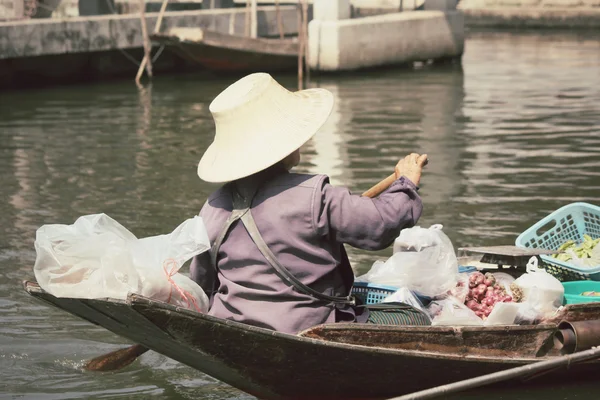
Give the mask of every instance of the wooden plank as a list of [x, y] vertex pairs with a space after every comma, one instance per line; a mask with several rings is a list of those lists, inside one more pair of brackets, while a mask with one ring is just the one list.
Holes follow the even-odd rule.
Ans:
[[482, 256], [479, 262], [497, 265], [504, 265], [513, 266], [521, 269], [525, 268], [531, 257], [535, 256], [552, 254], [556, 253], [555, 251], [537, 248], [525, 248], [509, 245], [502, 245], [498, 246], [476, 247], [468, 247], [458, 248], [459, 252], [468, 253], [481, 254]]
[[538, 357], [549, 352], [548, 342], [552, 341], [556, 329], [556, 324], [528, 326], [511, 325], [507, 326], [469, 327], [435, 326], [385, 326], [354, 324], [331, 324], [317, 326], [303, 331], [298, 335], [334, 342], [408, 350], [469, 355], [492, 356], [500, 358], [511, 358]]
[[501, 245], [497, 246], [475, 247], [467, 247], [459, 248], [459, 251], [464, 251], [473, 253], [501, 255], [518, 257], [523, 256], [535, 256], [544, 254], [545, 255], [553, 254], [557, 253], [556, 251], [544, 249], [536, 248], [525, 248], [509, 245]]

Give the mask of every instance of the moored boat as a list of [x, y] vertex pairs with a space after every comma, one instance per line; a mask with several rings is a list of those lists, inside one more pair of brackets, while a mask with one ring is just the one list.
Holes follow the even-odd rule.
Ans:
[[297, 38], [272, 39], [268, 38], [256, 38], [232, 35], [196, 28], [173, 28], [166, 32], [151, 35], [151, 39], [183, 58], [215, 72], [243, 73], [262, 72], [274, 72], [297, 69], [299, 45]]
[[[196, 369], [262, 399], [383, 399], [557, 357], [557, 353], [552, 344], [559, 320], [600, 320], [600, 302], [566, 306], [552, 323], [532, 326], [470, 327], [419, 327], [348, 324], [319, 325], [294, 336], [213, 317], [130, 294], [128, 300], [57, 298], [43, 291], [35, 282], [25, 282], [25, 290], [33, 296]], [[582, 380], [595, 380], [600, 369], [600, 362], [593, 361], [553, 370], [524, 384], [541, 384], [556, 382], [558, 376], [561, 382], [576, 382]]]

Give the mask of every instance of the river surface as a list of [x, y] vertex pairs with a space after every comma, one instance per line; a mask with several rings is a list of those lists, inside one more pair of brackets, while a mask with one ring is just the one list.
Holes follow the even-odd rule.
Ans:
[[[217, 187], [199, 181], [195, 166], [214, 135], [208, 104], [231, 80], [185, 75], [157, 77], [151, 87], [139, 92], [131, 81], [5, 93], [0, 93], [0, 399], [91, 399], [95, 398], [248, 399], [252, 397], [152, 351], [122, 372], [103, 374], [82, 372], [83, 361], [126, 344], [123, 339], [29, 297], [21, 288], [22, 279], [33, 279], [35, 230], [45, 223], [73, 223], [78, 216], [104, 211], [140, 237], [168, 233], [182, 221], [198, 212], [208, 194]], [[425, 206], [420, 226], [441, 223], [455, 246], [511, 244], [522, 231], [557, 208], [577, 200], [600, 204], [600, 36], [538, 33], [470, 33], [461, 67], [398, 69], [313, 79], [311, 85], [331, 89], [337, 102], [329, 122], [304, 149], [300, 171], [329, 174], [333, 182], [360, 193], [391, 173], [398, 158], [413, 151], [428, 154], [431, 162], [423, 175], [421, 193]], [[598, 398], [600, 384], [568, 391], [557, 389], [533, 392], [496, 392], [485, 396], [492, 398], [559, 399]], [[391, 250], [372, 253], [348, 248], [355, 269], [363, 273], [377, 259], [389, 257]], [[276, 77], [289, 88], [296, 86], [295, 76]]]

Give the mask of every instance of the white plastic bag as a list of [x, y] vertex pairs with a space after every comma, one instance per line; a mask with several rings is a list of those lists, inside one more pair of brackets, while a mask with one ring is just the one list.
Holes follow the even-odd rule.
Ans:
[[515, 323], [515, 320], [519, 311], [519, 303], [509, 302], [501, 302], [495, 304], [489, 316], [485, 319], [484, 324], [485, 326], [494, 325], [511, 325]]
[[522, 307], [521, 305], [517, 319], [522, 323], [532, 323], [538, 320], [542, 320], [551, 316], [555, 313], [558, 308], [562, 306], [564, 295], [564, 288], [560, 281], [543, 269], [537, 267], [537, 257], [532, 257], [527, 266], [527, 272], [515, 280], [514, 284], [520, 288], [523, 294]]
[[573, 249], [569, 249], [565, 252], [571, 256], [571, 260], [569, 262], [575, 266], [581, 268], [587, 268], [594, 267], [600, 265], [600, 245], [596, 245], [589, 253], [589, 257], [581, 258], [577, 255]]
[[390, 302], [399, 302], [407, 304], [413, 306], [413, 307], [422, 311], [426, 314], [427, 313], [423, 305], [415, 295], [407, 288], [404, 287], [399, 289], [395, 292], [388, 296], [382, 301], [383, 303]]
[[458, 299], [457, 299], [449, 295], [446, 299], [434, 301], [428, 308], [432, 319], [432, 325], [472, 326], [480, 326], [484, 325], [484, 321], [475, 314], [475, 312], [470, 309]]
[[441, 225], [434, 225], [428, 228], [415, 227], [403, 230], [394, 243], [395, 253], [383, 264], [376, 264], [363, 278], [372, 283], [401, 287], [405, 287], [412, 291], [424, 296], [433, 297], [442, 295], [457, 286], [458, 274], [458, 264], [452, 243], [447, 236], [443, 233]]
[[44, 225], [37, 230], [35, 245], [37, 254], [34, 270], [36, 278], [42, 289], [57, 297], [126, 299], [129, 293], [136, 293], [159, 300], [205, 312], [208, 308], [208, 300], [201, 287], [187, 277], [177, 273], [186, 260], [209, 249], [209, 241], [202, 219], [197, 216], [184, 222], [170, 234], [142, 239], [138, 239], [120, 224], [105, 214], [80, 216], [73, 225]]

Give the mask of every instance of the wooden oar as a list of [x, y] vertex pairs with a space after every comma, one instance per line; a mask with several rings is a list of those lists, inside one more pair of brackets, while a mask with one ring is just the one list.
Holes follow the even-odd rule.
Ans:
[[[89, 361], [84, 367], [84, 369], [92, 371], [111, 371], [118, 370], [125, 367], [133, 362], [141, 355], [148, 351], [149, 349], [139, 344], [135, 344], [127, 348], [117, 350], [97, 357]], [[392, 174], [362, 194], [362, 196], [373, 198], [377, 196], [390, 186], [396, 179], [395, 174]]]
[[490, 384], [531, 375], [533, 373], [549, 370], [579, 362], [596, 359], [600, 357], [600, 348], [596, 347], [589, 350], [584, 351], [539, 362], [489, 374], [421, 391], [401, 396], [388, 399], [389, 400], [421, 400], [433, 398]]
[[141, 355], [150, 350], [144, 346], [136, 344], [126, 348], [120, 349], [97, 357], [89, 361], [83, 368], [90, 371], [114, 371], [125, 367], [133, 362]]
[[389, 176], [372, 187], [366, 191], [361, 195], [364, 197], [368, 197], [372, 198], [376, 197], [388, 188], [396, 179], [395, 172]]

